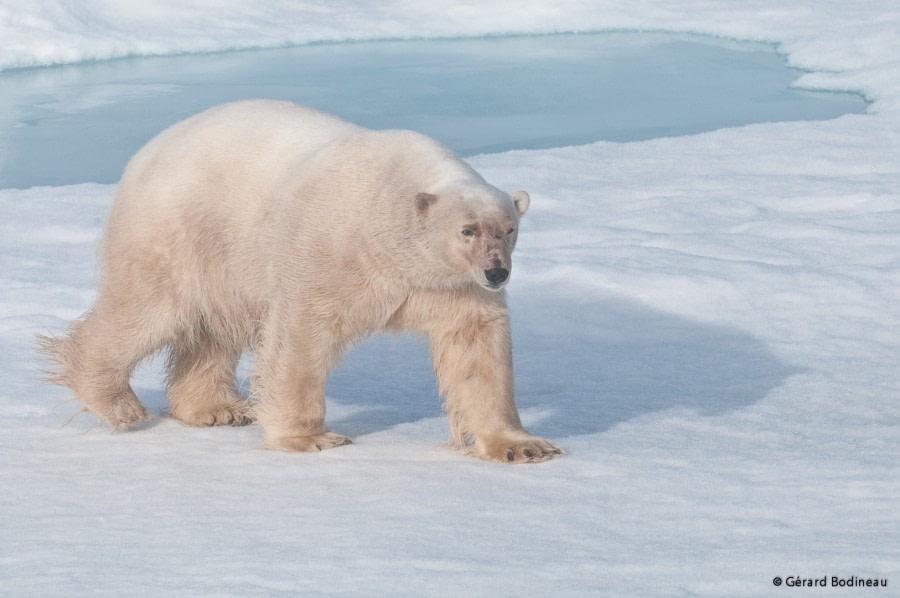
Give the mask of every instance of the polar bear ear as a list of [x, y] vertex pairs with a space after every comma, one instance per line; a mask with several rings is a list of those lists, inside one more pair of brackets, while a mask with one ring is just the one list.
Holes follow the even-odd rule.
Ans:
[[510, 197], [512, 198], [519, 216], [524, 215], [528, 208], [530, 203], [530, 197], [528, 193], [520, 190], [509, 193]]
[[432, 194], [423, 192], [416, 195], [416, 200], [415, 200], [417, 212], [421, 215], [425, 215], [431, 205], [437, 201], [438, 197]]

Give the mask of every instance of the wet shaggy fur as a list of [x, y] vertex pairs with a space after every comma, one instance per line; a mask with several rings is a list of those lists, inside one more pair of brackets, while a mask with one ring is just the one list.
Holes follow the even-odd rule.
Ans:
[[[190, 425], [242, 425], [256, 419], [264, 429], [267, 448], [310, 452], [349, 443], [348, 439], [326, 429], [324, 387], [327, 374], [350, 344], [369, 334], [387, 330], [420, 332], [427, 338], [451, 428], [451, 444], [483, 458], [506, 462], [534, 462], [562, 454], [560, 447], [524, 431], [515, 406], [509, 320], [503, 287], [508, 279], [519, 219], [530, 203], [526, 192], [505, 193], [490, 185], [456, 156], [429, 138], [409, 131], [369, 131], [328, 115], [285, 102], [249, 101], [216, 107], [169, 128], [139, 151], [126, 168], [110, 213], [103, 254], [103, 273], [96, 305], [61, 338], [43, 338], [43, 349], [59, 364], [51, 380], [69, 387], [86, 408], [116, 429], [130, 428], [149, 417], [128, 383], [137, 362], [159, 350], [168, 349], [167, 398], [172, 416]], [[243, 350], [255, 350], [257, 366], [251, 388], [252, 404], [235, 387], [235, 368]]]

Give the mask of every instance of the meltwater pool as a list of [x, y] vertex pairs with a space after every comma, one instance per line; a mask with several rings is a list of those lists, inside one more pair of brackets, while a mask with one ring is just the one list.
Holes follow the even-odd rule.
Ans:
[[866, 111], [866, 102], [856, 94], [811, 92], [791, 87], [801, 73], [788, 67], [771, 45], [733, 42], [698, 36], [639, 33], [597, 33], [440, 40], [359, 42], [181, 56], [127, 59], [0, 72], [0, 188], [116, 181], [130, 156], [161, 129], [205, 108], [228, 101], [258, 97], [291, 100], [321, 109], [371, 128], [409, 128], [433, 136], [462, 155], [582, 144], [600, 140], [628, 141], [687, 134], [757, 122], [830, 119], [846, 113]]

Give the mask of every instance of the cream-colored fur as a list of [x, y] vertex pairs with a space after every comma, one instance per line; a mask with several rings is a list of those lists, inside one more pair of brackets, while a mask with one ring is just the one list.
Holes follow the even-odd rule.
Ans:
[[[563, 453], [557, 446], [524, 431], [515, 407], [508, 313], [503, 290], [519, 222], [530, 201], [526, 192], [505, 193], [489, 185], [467, 165], [433, 140], [409, 131], [371, 131], [287, 102], [249, 101], [220, 106], [186, 120], [161, 133], [134, 156], [124, 174], [109, 218], [102, 282], [96, 305], [62, 338], [44, 339], [45, 348], [61, 366], [52, 380], [70, 387], [86, 408], [120, 430], [143, 421], [148, 415], [128, 384], [138, 361], [161, 348], [169, 348], [168, 397], [172, 416], [192, 425], [245, 424], [255, 416], [264, 429], [268, 448], [307, 451], [342, 445], [350, 441], [325, 429], [325, 378], [350, 343], [381, 330], [414, 330], [427, 336], [452, 429], [451, 443], [481, 457], [502, 461], [540, 461]], [[258, 405], [251, 409], [235, 388], [234, 369], [242, 350], [256, 349], [257, 369], [251, 388]]]

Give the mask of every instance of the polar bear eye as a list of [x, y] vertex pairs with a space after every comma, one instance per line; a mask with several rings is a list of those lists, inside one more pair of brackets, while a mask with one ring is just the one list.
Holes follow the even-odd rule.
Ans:
[[515, 231], [515, 228], [510, 228], [507, 232], [506, 234], [508, 235], [512, 235]]
[[474, 236], [474, 231], [470, 228], [465, 228], [461, 231], [461, 235], [469, 237]]

